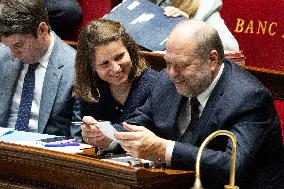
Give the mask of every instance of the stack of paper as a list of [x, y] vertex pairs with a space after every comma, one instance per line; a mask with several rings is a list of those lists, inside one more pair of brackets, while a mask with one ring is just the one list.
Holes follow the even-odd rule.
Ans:
[[42, 148], [50, 150], [62, 152], [67, 153], [78, 153], [83, 152], [84, 147], [85, 148], [90, 148], [93, 146], [86, 144], [82, 144], [75, 146], [71, 146], [59, 147], [61, 146], [55, 147], [45, 147], [46, 142], [42, 142], [46, 140], [44, 139], [63, 138], [58, 136], [39, 133], [28, 132], [22, 131], [18, 131], [11, 128], [1, 128], [0, 126], [0, 141], [12, 143], [17, 144], [34, 147]]

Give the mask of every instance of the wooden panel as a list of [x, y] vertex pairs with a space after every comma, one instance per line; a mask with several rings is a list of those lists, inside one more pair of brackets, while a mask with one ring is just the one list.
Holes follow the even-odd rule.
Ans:
[[139, 167], [132, 167], [119, 165], [107, 162], [94, 158], [78, 155], [74, 155], [51, 151], [43, 149], [24, 146], [0, 142], [0, 188], [28, 188], [32, 189], [41, 188], [58, 188], [81, 189], [87, 189], [94, 188], [98, 189], [113, 188], [127, 188], [131, 189], [138, 188], [185, 188], [190, 186], [193, 180], [193, 172], [191, 171], [172, 170], [168, 169], [164, 170], [158, 169], [147, 169]]

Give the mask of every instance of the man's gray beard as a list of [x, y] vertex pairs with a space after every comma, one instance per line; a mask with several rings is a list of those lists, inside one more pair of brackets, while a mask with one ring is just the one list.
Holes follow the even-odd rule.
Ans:
[[[201, 83], [203, 83], [197, 87], [193, 87], [193, 89], [191, 86], [190, 90], [188, 87], [186, 91], [182, 90], [178, 90], [177, 86], [176, 88], [177, 92], [181, 95], [187, 97], [196, 97], [202, 93], [209, 87], [212, 82], [212, 78], [211, 75], [207, 75], [209, 76], [204, 78], [203, 79]], [[186, 92], [186, 94], [182, 93], [185, 92]]]

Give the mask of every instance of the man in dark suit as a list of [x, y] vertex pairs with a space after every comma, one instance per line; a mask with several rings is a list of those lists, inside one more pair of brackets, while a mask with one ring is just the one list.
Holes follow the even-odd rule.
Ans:
[[[209, 135], [215, 131], [223, 129], [230, 131], [234, 134], [237, 140], [236, 183], [241, 189], [284, 188], [284, 157], [279, 122], [270, 93], [258, 80], [249, 73], [235, 64], [225, 60], [221, 41], [216, 31], [205, 24], [197, 21], [188, 20], [179, 24], [170, 34], [167, 44], [165, 59], [167, 63], [167, 70], [163, 72], [153, 91], [152, 95], [144, 105], [136, 110], [123, 125], [129, 132], [116, 132], [115, 136], [123, 148], [134, 157], [143, 158], [157, 158], [165, 161], [170, 166], [177, 169], [183, 169], [194, 170], [197, 155], [200, 145]], [[223, 188], [228, 182], [232, 143], [225, 137], [219, 137], [211, 141], [203, 153], [201, 163], [201, 178], [205, 188]], [[195, 98], [195, 103], [189, 103]], [[197, 108], [192, 109], [197, 104]]]
[[[71, 88], [74, 75], [75, 50], [63, 42], [54, 32], [50, 31], [48, 22], [47, 13], [42, 0], [0, 0], [0, 38], [2, 43], [0, 43], [0, 127], [9, 127], [27, 131], [76, 137], [80, 140], [80, 128], [70, 125], [72, 114], [72, 107]], [[27, 89], [31, 89], [32, 85], [31, 98], [27, 98]], [[36, 64], [33, 75], [30, 75], [30, 69]], [[33, 85], [25, 81], [32, 81], [25, 78], [34, 78]]]

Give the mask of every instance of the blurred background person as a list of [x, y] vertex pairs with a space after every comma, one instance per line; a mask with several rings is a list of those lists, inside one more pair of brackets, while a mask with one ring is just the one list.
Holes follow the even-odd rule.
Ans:
[[239, 46], [237, 41], [229, 30], [225, 24], [223, 19], [221, 17], [220, 12], [219, 12], [223, 5], [222, 0], [148, 0], [164, 8], [164, 14], [168, 17], [174, 17], [183, 16], [195, 20], [203, 21], [209, 25], [217, 30], [222, 41], [225, 50], [233, 50], [239, 51]]
[[79, 43], [77, 47], [76, 66], [76, 73], [74, 89], [74, 95], [77, 99], [74, 108], [78, 112], [74, 117], [74, 121], [81, 121], [82, 118], [87, 125], [82, 125], [82, 135], [85, 142], [98, 147], [105, 148], [110, 144], [110, 140], [105, 137], [93, 123], [97, 120], [107, 120], [113, 123], [120, 123], [126, 119], [136, 108], [144, 104], [150, 94], [151, 90], [159, 73], [147, 67], [145, 60], [139, 54], [139, 49], [137, 45], [133, 40], [126, 32], [124, 28], [117, 22], [104, 19], [99, 19], [88, 24], [82, 29], [79, 35]]
[[44, 0], [46, 8], [47, 8], [49, 20], [52, 30], [63, 39], [67, 39], [72, 38], [72, 35], [78, 28], [81, 22], [82, 18], [82, 11], [79, 2], [76, 0]]

